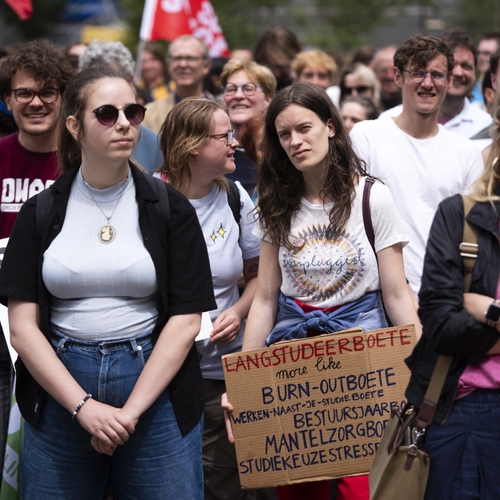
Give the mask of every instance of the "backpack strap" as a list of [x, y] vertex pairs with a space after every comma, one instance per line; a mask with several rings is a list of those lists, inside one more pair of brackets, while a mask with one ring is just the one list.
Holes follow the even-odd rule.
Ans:
[[156, 207], [162, 217], [166, 226], [168, 224], [170, 217], [170, 213], [169, 198], [167, 189], [163, 182], [158, 179], [153, 177], [145, 172], [144, 176], [150, 185], [153, 190], [158, 196], [159, 202], [155, 204]]
[[372, 177], [369, 176], [365, 178], [365, 183], [363, 192], [362, 205], [362, 209], [363, 221], [365, 229], [365, 232], [375, 255], [377, 257], [375, 249], [375, 240], [373, 227], [372, 222], [370, 204], [370, 195], [371, 189], [375, 181], [376, 180]]
[[459, 246], [460, 252], [460, 256], [462, 257], [464, 281], [465, 285], [465, 292], [469, 291], [472, 280], [472, 275], [475, 262], [477, 258], [479, 249], [478, 240], [478, 232], [477, 227], [471, 224], [467, 220], [467, 215], [476, 202], [468, 195], [462, 195], [461, 194], [464, 206], [464, 221], [462, 241]]
[[238, 188], [234, 181], [227, 179], [229, 188], [227, 195], [228, 197], [228, 203], [231, 209], [234, 218], [238, 225], [240, 225], [241, 215], [241, 202], [240, 193]]
[[36, 234], [41, 241], [45, 229], [48, 223], [51, 209], [53, 205], [53, 196], [52, 190], [48, 188], [39, 193], [37, 196], [36, 208], [35, 212]]

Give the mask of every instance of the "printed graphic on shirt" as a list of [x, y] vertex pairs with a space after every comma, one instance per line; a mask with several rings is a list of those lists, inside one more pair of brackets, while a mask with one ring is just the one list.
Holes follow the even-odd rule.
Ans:
[[219, 229], [217, 230], [213, 230], [211, 235], [210, 238], [212, 239], [213, 243], [216, 243], [216, 241], [219, 237], [220, 238], [224, 239], [225, 236], [228, 231], [223, 228], [223, 224], [221, 222]]
[[325, 301], [334, 297], [340, 297], [350, 292], [360, 281], [363, 276], [365, 265], [363, 257], [364, 253], [361, 243], [356, 236], [343, 232], [334, 243], [326, 237], [326, 225], [316, 227], [309, 227], [292, 242], [298, 249], [290, 251], [285, 249], [283, 257], [282, 267], [288, 279], [297, 291], [297, 296], [309, 296], [312, 300]]
[[24, 202], [28, 199], [49, 187], [56, 181], [52, 180], [48, 180], [44, 182], [40, 179], [18, 178], [4, 178], [2, 181], [2, 189], [0, 209], [1, 212], [19, 212]]

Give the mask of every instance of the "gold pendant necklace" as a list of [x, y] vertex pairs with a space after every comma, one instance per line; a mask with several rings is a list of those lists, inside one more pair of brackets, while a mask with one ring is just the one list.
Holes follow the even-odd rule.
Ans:
[[117, 232], [114, 226], [110, 222], [113, 215], [124, 193], [128, 183], [128, 176], [124, 182], [124, 186], [121, 191], [119, 195], [116, 203], [110, 215], [108, 216], [96, 200], [93, 195], [91, 191], [91, 186], [83, 178], [83, 173], [82, 178], [85, 184], [89, 188], [87, 190], [91, 198], [104, 216], [107, 220], [107, 224], [103, 225], [98, 231], [97, 234], [99, 241], [103, 244], [108, 244], [112, 242], [116, 237]]

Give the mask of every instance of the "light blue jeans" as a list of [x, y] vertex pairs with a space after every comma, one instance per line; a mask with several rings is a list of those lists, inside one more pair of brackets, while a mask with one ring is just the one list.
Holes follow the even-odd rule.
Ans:
[[[111, 488], [116, 499], [145, 500], [203, 500], [202, 438], [202, 420], [184, 437], [180, 432], [170, 399], [168, 387], [157, 400], [141, 417], [134, 433], [126, 443], [118, 447], [112, 457], [96, 452], [90, 443], [91, 435], [71, 418], [71, 414], [47, 394], [38, 430], [26, 424], [21, 464], [22, 492], [25, 500], [105, 500]], [[150, 333], [122, 341], [95, 343], [72, 339], [53, 331], [52, 342], [58, 356], [79, 384], [98, 401], [122, 408], [153, 349]]]

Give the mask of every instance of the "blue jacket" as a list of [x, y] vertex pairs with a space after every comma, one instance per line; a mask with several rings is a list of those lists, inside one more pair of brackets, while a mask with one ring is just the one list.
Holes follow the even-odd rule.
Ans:
[[277, 323], [266, 340], [266, 347], [279, 341], [308, 337], [306, 332], [310, 329], [326, 333], [331, 333], [358, 326], [365, 330], [372, 330], [387, 327], [380, 291], [367, 293], [355, 301], [347, 303], [330, 313], [326, 313], [322, 310], [314, 310], [306, 314], [294, 300], [281, 293], [279, 299], [279, 311]]

